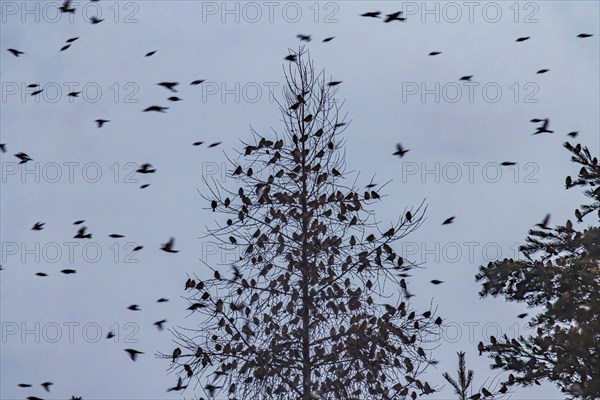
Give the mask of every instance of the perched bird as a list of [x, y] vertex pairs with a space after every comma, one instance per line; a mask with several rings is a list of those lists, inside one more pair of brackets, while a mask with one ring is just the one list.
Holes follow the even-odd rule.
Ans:
[[98, 17], [94, 16], [93, 15], [90, 19], [91, 24], [97, 24], [103, 21], [105, 19], [99, 19]]
[[198, 85], [205, 81], [206, 80], [195, 80], [191, 82], [190, 85]]
[[483, 342], [480, 341], [478, 344], [479, 357], [480, 356], [482, 356], [484, 348], [484, 346]]
[[397, 150], [393, 155], [397, 155], [401, 158], [409, 151], [411, 150], [407, 149], [404, 149], [400, 143], [396, 144]]
[[516, 42], [522, 42], [527, 40], [531, 38], [528, 36], [526, 37], [520, 37], [516, 39]]
[[578, 38], [586, 38], [594, 36], [592, 34], [582, 33], [577, 35]]
[[32, 228], [31, 229], [31, 230], [38, 231], [42, 230], [45, 223], [41, 222], [36, 222]]
[[157, 85], [164, 87], [169, 90], [173, 92], [177, 92], [178, 91], [174, 88], [180, 83], [176, 82], [161, 82]]
[[129, 349], [124, 349], [129, 355], [132, 361], [136, 362], [136, 358], [138, 354], [145, 354], [145, 353], [132, 349], [127, 348]]
[[141, 310], [138, 305], [134, 304], [128, 307], [129, 310], [134, 311], [139, 311]]
[[459, 79], [459, 80], [464, 81], [471, 81], [471, 80], [473, 76], [471, 75], [467, 76], [464, 76]]
[[16, 49], [13, 49], [11, 48], [6, 50], [8, 51], [16, 57], [18, 57], [22, 54], [26, 54], [25, 53]]
[[163, 330], [163, 324], [167, 322], [167, 320], [165, 319], [162, 320], [154, 322], [154, 325], [157, 326], [158, 330], [161, 331]]
[[156, 51], [151, 51], [147, 53], [146, 53], [145, 57], [149, 57], [155, 54], [157, 51], [155, 50]]
[[382, 22], [387, 23], [397, 20], [398, 21], [402, 21], [402, 22], [406, 20], [406, 18], [402, 17], [401, 16], [403, 12], [401, 11], [399, 11], [394, 13], [388, 14], [386, 15], [386, 19]]
[[98, 128], [101, 128], [105, 123], [110, 122], [110, 120], [98, 119], [94, 121], [96, 122]]
[[311, 40], [311, 35], [307, 35], [299, 34], [298, 33], [297, 38], [299, 38], [301, 42], [302, 41], [310, 42], [312, 39]]
[[74, 237], [74, 238], [78, 238], [82, 239], [87, 238], [85, 239], [90, 239], [92, 238], [92, 234], [91, 233], [85, 234], [87, 227], [84, 226], [79, 229]]
[[490, 397], [494, 395], [485, 388], [482, 388], [481, 390], [481, 394], [482, 393], [484, 397]]
[[174, 361], [182, 354], [182, 350], [178, 347], [176, 348], [175, 348], [172, 354], [172, 362], [176, 362]]
[[62, 270], [61, 271], [61, 272], [68, 275], [69, 274], [75, 274], [76, 272], [76, 270], [72, 269], [64, 269]]
[[552, 133], [555, 131], [548, 130], [549, 120], [549, 118], [547, 118], [543, 120], [543, 125], [539, 127], [537, 127], [537, 131], [532, 135], [535, 135], [543, 133]]
[[577, 223], [578, 222], [580, 223], [584, 221], [582, 219], [583, 217], [583, 216], [579, 209], [576, 209], [575, 211], [575, 215], [577, 219]]
[[40, 385], [44, 388], [46, 392], [50, 392], [50, 389], [49, 389], [52, 384], [53, 386], [53, 383], [48, 381], [49, 382], [45, 382]]
[[25, 154], [27, 153], [20, 152], [14, 155], [16, 157], [22, 161], [18, 164], [23, 164], [29, 161], [33, 161], [32, 160], [29, 155]]
[[412, 222], [412, 213], [409, 211], [408, 211], [405, 216], [409, 223]]
[[442, 224], [442, 225], [451, 224], [454, 222], [455, 216], [454, 216], [447, 218]]
[[176, 250], [173, 250], [174, 242], [175, 239], [172, 236], [169, 241], [166, 243], [162, 245], [161, 250], [162, 250], [169, 253], [177, 253], [180, 251]]
[[435, 56], [440, 54], [442, 53], [438, 51], [435, 51], [431, 52], [427, 55], [431, 56]]
[[182, 99], [176, 96], [172, 96], [167, 99], [167, 100], [175, 102], [179, 101], [183, 100]]
[[153, 111], [165, 113], [169, 108], [168, 107], [164, 107], [153, 105], [155, 106], [151, 106], [143, 110], [144, 112], [148, 112]]
[[541, 223], [536, 224], [536, 226], [540, 227], [542, 229], [550, 229], [548, 226], [549, 220], [550, 222], [550, 214], [547, 214], [544, 219]]
[[375, 11], [373, 12], [367, 12], [363, 14], [360, 15], [363, 17], [380, 18], [381, 11]]
[[142, 174], [156, 173], [156, 169], [152, 168], [152, 165], [149, 163], [144, 163], [135, 171]]
[[542, 74], [546, 73], [550, 71], [549, 69], [540, 69], [542, 70], [538, 70], [537, 73], [538, 74]]
[[324, 39], [323, 40], [322, 42], [324, 43], [329, 42], [335, 38], [336, 37], [328, 37]]

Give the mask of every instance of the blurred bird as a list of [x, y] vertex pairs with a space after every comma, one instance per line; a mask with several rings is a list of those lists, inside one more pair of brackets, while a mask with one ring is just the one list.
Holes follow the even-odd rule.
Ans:
[[46, 392], [50, 392], [50, 389], [49, 389], [52, 384], [53, 386], [53, 383], [48, 381], [49, 382], [45, 382], [40, 385], [44, 388]]
[[74, 238], [85, 239], [90, 239], [92, 238], [92, 234], [91, 233], [87, 234], [85, 233], [87, 229], [88, 228], [84, 226], [79, 229], [74, 237]]
[[32, 228], [30, 229], [36, 231], [41, 231], [43, 228], [45, 224], [46, 223], [40, 222], [36, 222]]
[[536, 224], [536, 226], [540, 227], [542, 229], [550, 229], [548, 226], [548, 224], [550, 220], [551, 215], [549, 214], [547, 214], [544, 219], [541, 223]]
[[190, 85], [198, 85], [204, 82], [206, 80], [195, 80], [191, 82]]
[[144, 163], [135, 171], [142, 174], [156, 173], [156, 169], [153, 169], [151, 164], [149, 163]]
[[335, 38], [336, 37], [327, 37], [329, 38], [325, 38], [322, 42], [324, 43], [329, 42]]
[[381, 11], [375, 11], [373, 12], [367, 12], [363, 14], [360, 15], [363, 17], [380, 18]]
[[71, 0], [65, 0], [61, 6], [60, 5], [59, 10], [63, 13], [73, 13], [75, 12], [75, 8], [71, 8], [69, 7], [71, 2]]
[[161, 250], [162, 250], [169, 253], [177, 253], [180, 251], [176, 250], [173, 250], [174, 242], [175, 239], [172, 236], [169, 241], [166, 243], [162, 245]]
[[66, 39], [66, 43], [72, 43], [79, 39], [79, 37], [75, 37], [71, 38], [67, 40]]
[[516, 42], [522, 42], [527, 40], [531, 38], [528, 36], [526, 37], [520, 37], [516, 39]]
[[311, 35], [308, 35], [298, 34], [296, 37], [300, 39], [300, 41], [304, 41], [309, 42], [312, 40], [311, 37]]
[[401, 158], [410, 150], [408, 149], [405, 150], [399, 142], [396, 146], [397, 147], [397, 151], [392, 155], [397, 155]]
[[153, 111], [164, 113], [169, 109], [168, 107], [164, 107], [158, 106], [154, 105], [156, 106], [151, 106], [143, 110], [144, 112], [148, 112]]
[[567, 135], [573, 138], [577, 137], [578, 135], [578, 131], [574, 131], [567, 134]]
[[430, 281], [430, 282], [435, 285], [438, 285], [445, 282], [435, 279], [433, 280]]
[[124, 349], [129, 355], [131, 359], [131, 360], [135, 362], [138, 354], [145, 354], [145, 353], [132, 349]]
[[90, 19], [90, 23], [93, 24], [97, 24], [105, 20], [103, 19], [99, 19], [98, 17], [94, 16], [93, 15]]
[[22, 152], [15, 154], [15, 158], [16, 157], [22, 161], [18, 164], [23, 164], [29, 161], [33, 161], [32, 160], [28, 154]]
[[78, 98], [80, 93], [81, 95], [81, 92], [71, 92], [67, 94], [67, 96], [76, 98], [77, 96]]
[[187, 388], [187, 385], [182, 385], [182, 378], [180, 377], [178, 377], [178, 381], [176, 386], [173, 387], [168, 389], [167, 392], [174, 391], [179, 391], [184, 389]]
[[440, 54], [442, 53], [438, 51], [435, 51], [431, 52], [427, 55], [431, 56], [435, 56]]
[[167, 322], [167, 320], [165, 319], [162, 320], [154, 322], [154, 325], [157, 326], [158, 330], [161, 331], [163, 330], [163, 324]]
[[549, 119], [550, 118], [548, 118], [541, 120], [543, 121], [543, 125], [539, 127], [537, 127], [537, 131], [532, 135], [535, 135], [543, 133], [552, 133], [555, 131], [549, 130], [548, 131]]
[[516, 162], [510, 162], [506, 161], [499, 164], [502, 166], [511, 166], [516, 165]]
[[99, 119], [95, 120], [96, 123], [98, 128], [101, 128], [105, 123], [110, 122], [109, 120]]
[[169, 90], [173, 92], [177, 92], [178, 91], [174, 88], [180, 83], [176, 82], [161, 82], [157, 85], [164, 87]]
[[538, 74], [542, 74], [546, 73], [550, 71], [549, 69], [540, 69], [542, 70], [538, 70], [537, 73]]
[[172, 96], [167, 99], [167, 100], [175, 102], [179, 101], [183, 100], [182, 99], [176, 96]]
[[169, 300], [165, 298], [161, 298], [156, 301], [159, 303], [166, 302]]
[[594, 36], [592, 34], [582, 33], [577, 35], [578, 38], [586, 38]]
[[149, 51], [151, 52], [146, 53], [145, 57], [149, 57], [153, 55], [158, 51], [155, 50], [153, 51]]
[[76, 272], [76, 270], [72, 269], [64, 269], [62, 270], [61, 271], [61, 272], [67, 275], [70, 274], [75, 274]]
[[459, 79], [462, 81], [471, 81], [471, 80], [473, 76], [471, 75], [469, 76], [464, 76]]
[[128, 307], [129, 310], [134, 311], [139, 311], [141, 310], [137, 304], [133, 304]]
[[297, 58], [297, 55], [289, 55], [284, 58], [284, 59], [288, 61], [295, 62]]
[[16, 49], [13, 49], [11, 48], [6, 50], [8, 51], [16, 57], [18, 57], [22, 54], [26, 54], [25, 53]]
[[213, 143], [208, 146], [208, 148], [212, 148], [217, 146], [221, 144], [223, 142], [215, 142], [217, 143]]
[[70, 46], [71, 48], [71, 44], [67, 44], [63, 46], [60, 50], [61, 52], [67, 50]]
[[442, 224], [442, 225], [451, 224], [454, 222], [455, 216], [454, 216], [447, 218]]
[[382, 22], [387, 23], [394, 21], [402, 21], [402, 22], [406, 20], [406, 18], [402, 17], [401, 16], [403, 12], [401, 11], [399, 11], [394, 13], [388, 14], [386, 15], [386, 19]]

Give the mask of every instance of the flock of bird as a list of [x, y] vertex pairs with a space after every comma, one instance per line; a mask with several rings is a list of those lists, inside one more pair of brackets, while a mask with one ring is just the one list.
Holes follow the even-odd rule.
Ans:
[[[395, 21], [406, 22], [407, 18], [402, 16], [402, 11], [385, 14], [379, 11], [364, 12], [361, 17], [377, 19], [383, 19], [384, 24]], [[92, 235], [84, 224], [84, 219], [73, 222], [78, 228], [73, 238], [78, 239], [91, 239]], [[549, 127], [549, 118], [533, 118], [531, 123], [541, 123], [533, 135], [554, 133]], [[156, 84], [173, 93], [178, 93], [179, 81], [165, 81]], [[156, 173], [157, 169], [150, 163], [142, 163], [136, 172], [143, 175]], [[159, 248], [163, 251], [172, 254], [180, 252], [174, 248], [175, 239], [172, 237]], [[141, 111], [146, 112], [166, 113], [169, 107], [158, 105], [151, 105]], [[124, 349], [132, 361], [137, 361], [138, 356], [146, 353], [135, 349], [128, 348]], [[13, 155], [23, 164], [34, 160], [26, 153], [21, 151]], [[70, 0], [66, 0], [59, 9], [63, 13], [74, 13], [75, 9], [72, 5]], [[410, 151], [398, 143], [393, 155], [402, 158]], [[79, 37], [74, 37], [66, 40], [59, 51], [63, 52], [72, 47]], [[30, 89], [36, 89], [29, 95], [36, 96], [44, 91], [37, 82], [26, 86]], [[179, 391], [187, 388], [180, 376], [176, 385], [166, 391]], [[45, 227], [45, 222], [38, 221], [32, 226], [31, 231], [42, 231]], [[94, 121], [98, 128], [102, 128], [112, 120], [99, 118]], [[6, 50], [15, 57], [19, 57], [27, 53], [14, 48], [10, 48]], [[543, 229], [548, 229], [550, 215], [548, 214], [537, 226]], [[167, 320], [163, 318], [153, 324], [161, 332]], [[311, 35], [298, 34], [297, 38], [303, 42], [311, 42]], [[181, 348], [176, 348], [171, 356], [174, 362], [181, 354]], [[176, 95], [172, 95], [166, 99], [171, 102], [178, 102], [184, 100]], [[455, 215], [443, 220], [442, 225], [448, 225], [454, 223]], [[53, 383], [48, 381], [41, 384], [45, 391], [49, 392]], [[90, 17], [90, 24], [98, 24], [104, 20], [97, 17]], [[189, 83], [190, 86], [197, 86], [203, 83], [204, 79], [196, 79]], [[69, 268], [59, 271], [66, 275], [75, 274], [76, 270]], [[134, 304], [126, 308], [131, 311], [141, 311], [140, 305]], [[220, 387], [208, 385], [204, 388], [211, 394]], [[297, 55], [291, 54], [283, 58], [288, 61], [296, 61]], [[107, 236], [114, 239], [122, 239], [124, 235], [114, 233]], [[531, 38], [528, 36], [516, 38], [516, 42], [525, 42]], [[465, 75], [458, 80], [471, 81], [474, 75]], [[23, 388], [32, 388], [31, 384], [19, 382], [18, 387]], [[68, 97], [78, 98], [81, 92], [69, 92]], [[146, 53], [144, 57], [152, 57], [159, 50], [153, 50]], [[428, 56], [440, 56], [442, 51], [431, 51]], [[6, 153], [6, 143], [0, 143], [0, 152]], [[580, 33], [577, 38], [589, 38], [592, 34]], [[195, 282], [186, 281], [186, 289], [195, 286]], [[341, 81], [328, 82], [328, 86], [336, 86], [342, 83]], [[335, 37], [327, 37], [322, 40], [323, 44], [332, 41]], [[410, 222], [413, 217], [410, 211], [406, 213], [405, 218]], [[143, 245], [135, 245], [133, 252], [143, 250]], [[538, 75], [546, 73], [551, 70], [546, 68], [537, 71]], [[515, 162], [506, 161], [500, 164], [506, 166], [515, 165]], [[434, 285], [443, 284], [440, 280], [435, 279], [430, 281]], [[107, 334], [106, 339], [111, 339], [116, 335], [111, 331]], [[37, 272], [36, 276], [45, 277], [49, 275], [44, 272]], [[221, 144], [221, 142], [215, 142], [207, 146], [213, 148]], [[156, 302], [161, 303], [167, 302], [168, 298], [160, 298]], [[570, 132], [568, 136], [575, 138], [579, 132]], [[193, 146], [200, 146], [206, 142], [193, 142]], [[35, 396], [29, 396], [28, 400], [40, 400]], [[188, 377], [192, 376], [192, 370], [187, 368]], [[371, 183], [366, 188], [373, 188], [377, 184]], [[146, 188], [150, 184], [142, 184], [141, 189]], [[524, 313], [517, 317], [523, 318], [528, 314]], [[194, 304], [189, 309], [193, 311]], [[217, 205], [213, 204], [213, 211]]]

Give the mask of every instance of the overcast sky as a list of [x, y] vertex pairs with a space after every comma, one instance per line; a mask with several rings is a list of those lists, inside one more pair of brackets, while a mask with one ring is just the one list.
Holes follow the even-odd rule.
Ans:
[[[188, 275], [207, 276], [200, 258], [214, 265], [233, 259], [236, 253], [217, 251], [199, 238], [216, 219], [198, 193], [207, 191], [201, 178], [210, 176], [224, 183], [225, 157], [250, 137], [250, 126], [266, 136], [283, 127], [274, 97], [281, 99], [288, 49], [298, 49], [297, 33], [313, 35], [307, 46], [318, 69], [325, 69], [326, 77], [343, 82], [337, 95], [352, 122], [345, 133], [348, 169], [359, 173], [358, 184], [392, 180], [376, 213], [386, 223], [426, 199], [427, 220], [420, 230], [399, 243], [396, 250], [425, 266], [410, 279], [416, 308], [425, 309], [432, 301], [448, 324], [434, 355], [441, 363], [427, 374], [430, 382], [443, 386], [442, 372], [456, 370], [456, 351], [465, 350], [478, 387], [495, 376], [486, 357], [477, 357], [477, 342], [505, 332], [510, 337], [527, 333], [526, 320], [516, 318], [525, 308], [499, 299], [478, 299], [477, 267], [498, 258], [513, 257], [531, 227], [551, 212], [553, 225], [566, 221], [584, 198], [577, 190], [564, 191], [564, 178], [578, 170], [562, 145], [570, 131], [579, 131], [577, 141], [599, 155], [599, 5], [597, 1], [493, 2], [295, 2], [104, 1], [73, 3], [75, 14], [57, 14], [58, 2], [0, 1], [1, 33], [1, 141], [8, 151], [1, 155], [1, 318], [2, 324], [0, 398], [15, 399], [30, 396], [59, 399], [78, 394], [87, 399], [164, 399], [177, 378], [165, 372], [170, 363], [155, 358], [156, 351], [173, 351], [170, 332], [160, 332], [151, 324], [165, 317], [168, 326], [197, 327], [198, 319], [187, 317], [184, 284]], [[563, 397], [551, 384], [513, 391], [512, 399], [555, 399]], [[404, 10], [408, 21], [386, 23], [358, 16], [364, 12], [377, 10], [387, 13]], [[554, 134], [535, 135], [531, 118], [548, 118]], [[178, 80], [180, 103], [166, 101], [172, 94], [155, 83]], [[83, 220], [94, 238], [87, 241], [73, 239], [76, 220]], [[158, 173], [146, 175], [132, 173], [137, 165], [151, 163]], [[173, 235], [178, 254], [163, 253], [159, 247]], [[391, 155], [398, 141], [411, 151], [401, 160]], [[171, 107], [166, 114], [140, 112], [154, 104]], [[133, 348], [144, 352], [134, 364], [122, 349]], [[454, 399], [447, 385], [431, 399]], [[25, 152], [34, 160], [18, 166], [17, 152]], [[39, 83], [45, 92], [32, 98], [30, 84]], [[67, 38], [80, 37], [65, 52], [59, 52]], [[55, 383], [49, 395], [38, 385], [46, 380]], [[93, 121], [99, 118], [111, 121], [98, 130]], [[455, 224], [441, 227], [442, 220], [456, 215]], [[43, 231], [30, 230], [36, 221], [46, 222]], [[18, 58], [6, 51], [9, 47], [25, 52]], [[132, 242], [145, 247], [131, 257]], [[518, 162], [513, 168], [499, 168], [502, 161]], [[110, 329], [120, 334], [112, 340], [103, 339]], [[88, 18], [95, 15], [105, 20], [92, 26]], [[59, 273], [67, 267], [78, 270], [73, 276]], [[433, 277], [446, 282], [436, 287], [428, 283]], [[127, 236], [122, 240], [107, 238], [113, 232]], [[474, 75], [470, 84], [458, 80], [464, 75]], [[140, 312], [126, 310], [130, 304], [140, 304]], [[66, 96], [70, 91], [82, 91], [78, 99]], [[207, 80], [197, 87], [188, 84], [195, 79]], [[18, 388], [19, 383], [33, 383], [33, 389]], [[581, 40], [577, 35], [586, 32], [595, 35]], [[205, 146], [213, 142], [224, 142], [211, 150]], [[160, 296], [171, 299], [166, 303], [155, 303]], [[189, 389], [182, 396], [195, 396]]]

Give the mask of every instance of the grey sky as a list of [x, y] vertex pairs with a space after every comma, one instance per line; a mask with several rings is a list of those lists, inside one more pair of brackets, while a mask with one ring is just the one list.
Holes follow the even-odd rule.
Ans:
[[[478, 385], [496, 373], [488, 371], [489, 359], [477, 356], [476, 344], [498, 330], [511, 336], [525, 332], [525, 321], [515, 318], [524, 308], [499, 300], [478, 300], [477, 267], [497, 258], [512, 257], [530, 228], [551, 212], [553, 225], [569, 219], [584, 197], [576, 190], [564, 191], [564, 177], [577, 171], [562, 146], [568, 132], [579, 131], [577, 141], [599, 155], [599, 3], [594, 1], [544, 2], [313, 2], [107, 1], [74, 3], [76, 15], [56, 17], [57, 2], [0, 1], [1, 143], [7, 143], [7, 153], [0, 154], [2, 173], [0, 234], [2, 243], [1, 302], [2, 324], [0, 398], [9, 399], [37, 396], [60, 399], [74, 394], [89, 399], [163, 399], [177, 377], [164, 373], [169, 363], [155, 358], [155, 352], [173, 350], [169, 332], [159, 332], [151, 323], [166, 317], [168, 326], [193, 327], [198, 321], [186, 314], [183, 288], [187, 274], [206, 274], [199, 257], [214, 264], [232, 259], [236, 254], [217, 253], [199, 239], [215, 219], [196, 189], [203, 191], [202, 174], [222, 179], [225, 156], [250, 136], [250, 126], [267, 135], [283, 126], [269, 90], [280, 99], [287, 48], [298, 49], [297, 33], [313, 35], [307, 46], [318, 69], [324, 68], [328, 78], [342, 81], [338, 95], [351, 122], [345, 134], [348, 170], [361, 171], [358, 184], [392, 181], [377, 212], [384, 223], [427, 198], [427, 223], [397, 248], [426, 267], [411, 278], [415, 307], [425, 308], [432, 300], [449, 326], [434, 355], [441, 361], [428, 380], [442, 386], [442, 372], [456, 370], [456, 352], [464, 349]], [[546, 383], [540, 387], [514, 390], [513, 399], [555, 399], [563, 396]], [[387, 24], [358, 15], [373, 10], [406, 12], [408, 21]], [[83, 243], [73, 239], [80, 218], [94, 235], [84, 254]], [[535, 130], [530, 118], [548, 118], [555, 135], [531, 135]], [[179, 81], [178, 104], [165, 100], [173, 94], [155, 84], [162, 81]], [[155, 175], [132, 174], [133, 166], [148, 162], [158, 169]], [[167, 254], [158, 249], [173, 235], [178, 254]], [[171, 107], [166, 114], [144, 113], [140, 110], [154, 104]], [[397, 141], [411, 150], [401, 161], [392, 155]], [[16, 152], [27, 152], [35, 161], [16, 167]], [[38, 82], [46, 91], [36, 99], [25, 86]], [[130, 263], [128, 241], [145, 246]], [[129, 347], [145, 352], [134, 364], [123, 349]], [[93, 26], [82, 17], [96, 15], [99, 9], [104, 21]], [[454, 399], [447, 386], [430, 399]], [[115, 342], [103, 338], [117, 324], [120, 335]], [[70, 37], [80, 37], [65, 52], [58, 51]], [[49, 395], [38, 385], [47, 380], [55, 383]], [[47, 223], [40, 233], [29, 230], [37, 220]], [[471, 87], [457, 80], [463, 75], [474, 75]], [[94, 127], [96, 118], [111, 120], [101, 130]], [[499, 169], [502, 161], [518, 161], [517, 167]], [[26, 52], [17, 59], [6, 51], [9, 47]], [[455, 214], [455, 224], [441, 227], [442, 220]], [[69, 99], [70, 84], [83, 97]], [[65, 276], [58, 271], [73, 267], [78, 274]], [[141, 312], [127, 311], [129, 304], [140, 304]], [[17, 383], [32, 383], [34, 389], [18, 389]], [[188, 86], [194, 79], [207, 79], [201, 86]], [[110, 233], [124, 234], [126, 239], [108, 239]], [[216, 149], [206, 149], [207, 143], [223, 141]], [[78, 323], [70, 340], [68, 323]], [[585, 39], [575, 37], [583, 31], [595, 35]], [[73, 262], [69, 263], [69, 248], [74, 241]], [[520, 36], [532, 36], [529, 41], [515, 43]], [[22, 169], [38, 170], [40, 174], [24, 174]], [[160, 296], [172, 300], [167, 303], [155, 303]], [[35, 332], [22, 338], [23, 327]], [[433, 277], [446, 282], [432, 287]], [[143, 57], [150, 50], [159, 50], [153, 57]], [[57, 325], [62, 335], [53, 343]], [[102, 328], [97, 342], [95, 326]], [[87, 339], [81, 330], [88, 323]], [[320, 41], [335, 35], [329, 44]], [[544, 67], [551, 72], [535, 74]]]

